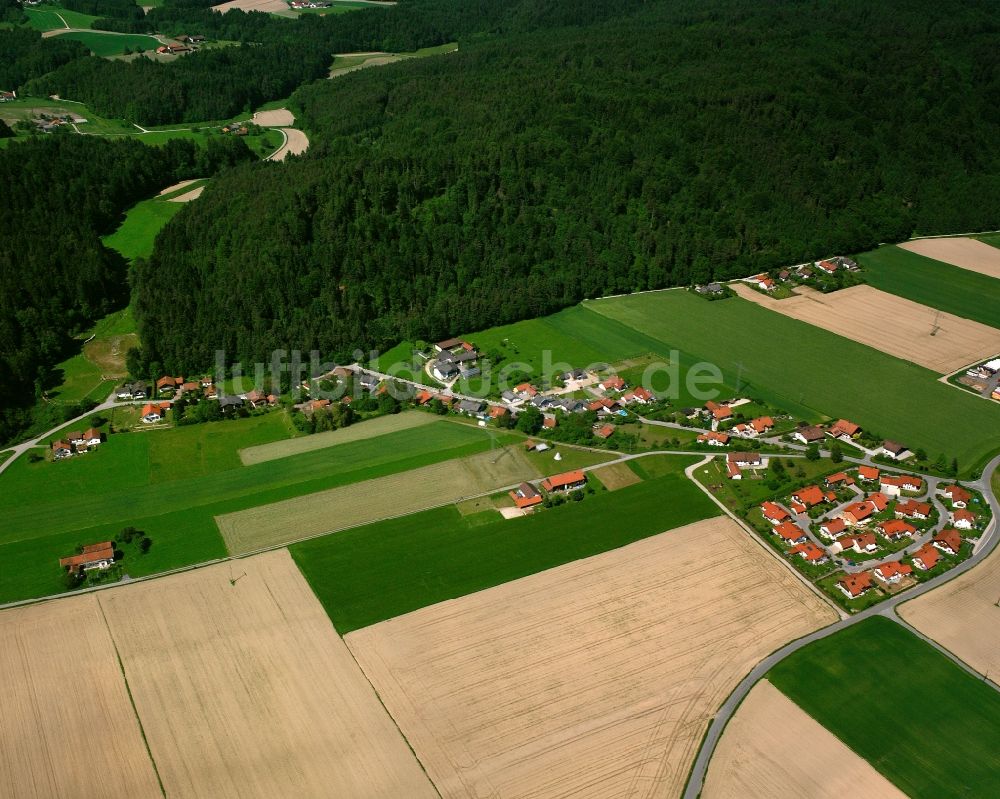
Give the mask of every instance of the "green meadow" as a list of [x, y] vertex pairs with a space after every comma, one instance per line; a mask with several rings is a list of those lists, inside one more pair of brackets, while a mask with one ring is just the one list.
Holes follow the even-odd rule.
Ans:
[[[28, 8], [23, 10], [28, 18], [28, 25], [36, 30], [43, 32], [50, 30], [63, 29], [67, 25], [72, 28], [90, 29], [91, 24], [99, 17], [65, 9], [52, 5], [48, 5], [44, 8]], [[62, 24], [64, 19], [66, 24]]]
[[717, 507], [681, 473], [694, 458], [674, 458], [670, 469], [649, 464], [663, 474], [613, 492], [600, 490], [582, 500], [506, 521], [493, 509], [463, 516], [455, 505], [347, 530], [290, 546], [291, 553], [339, 632], [343, 634], [435, 603], [465, 595], [616, 548], [691, 522], [718, 515]]
[[[260, 416], [180, 428], [114, 433], [97, 451], [56, 463], [22, 457], [0, 476], [0, 563], [18, 564], [0, 574], [0, 602], [54, 593], [60, 589], [57, 559], [78, 544], [105, 540], [128, 524], [147, 532], [153, 538], [156, 557], [139, 558], [129, 569], [142, 568], [144, 574], [224, 556], [225, 550], [213, 517], [488, 450], [492, 447], [487, 431], [446, 421], [252, 466], [240, 466], [238, 448], [278, 440], [293, 435], [286, 413], [274, 411]], [[116, 417], [116, 428], [125, 427]]]
[[742, 391], [805, 418], [819, 416], [847, 418], [884, 437], [902, 441], [911, 448], [925, 448], [932, 458], [941, 453], [958, 458], [961, 470], [969, 472], [997, 450], [997, 441], [985, 433], [1000, 426], [1000, 406], [982, 401], [939, 382], [935, 373], [797, 320], [791, 319], [739, 298], [708, 303], [686, 292], [668, 291], [586, 302], [581, 309], [607, 318], [636, 331], [641, 330], [656, 342], [661, 353], [674, 347], [717, 365], [731, 386], [739, 376], [744, 386]]
[[153, 37], [139, 34], [128, 34], [106, 33], [95, 31], [73, 31], [63, 34], [59, 34], [60, 38], [76, 40], [81, 42], [92, 51], [94, 55], [102, 57], [121, 55], [127, 49], [133, 50], [140, 49], [144, 51], [155, 50], [161, 43]]
[[864, 268], [865, 279], [873, 287], [949, 313], [1000, 328], [1000, 280], [923, 256], [894, 246], [885, 246], [876, 250], [858, 255], [856, 259]]
[[766, 678], [913, 799], [940, 799], [999, 796], [1000, 789], [1000, 694], [895, 622], [875, 616], [799, 650], [771, 669]]
[[[102, 238], [104, 245], [119, 252], [126, 260], [131, 261], [138, 257], [147, 258], [152, 254], [155, 237], [166, 224], [171, 219], [184, 208], [184, 203], [170, 202], [163, 198], [155, 197], [140, 202], [128, 210], [119, 228], [113, 233]], [[195, 188], [194, 184], [177, 193], [183, 193]]]

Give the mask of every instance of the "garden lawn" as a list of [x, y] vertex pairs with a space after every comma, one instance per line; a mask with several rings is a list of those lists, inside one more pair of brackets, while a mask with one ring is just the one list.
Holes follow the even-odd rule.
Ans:
[[864, 275], [868, 283], [876, 288], [949, 313], [977, 321], [1000, 329], [1000, 280], [974, 271], [964, 269], [893, 246], [884, 246], [874, 251], [861, 254], [855, 257], [865, 269]]
[[[874, 617], [800, 649], [773, 668], [766, 678], [913, 799], [944, 799], [973, 796], [1000, 796], [1000, 752], [995, 745], [1000, 738], [1000, 695], [901, 626], [883, 617]], [[955, 756], [943, 756], [945, 749]]]
[[463, 516], [454, 505], [360, 527], [293, 545], [289, 550], [341, 634], [442, 601], [462, 596], [579, 559], [595, 555], [691, 522], [718, 515], [718, 509], [699, 489], [679, 474], [671, 474], [614, 491], [589, 494], [582, 500], [507, 521], [494, 513]]
[[59, 34], [60, 38], [71, 39], [82, 42], [86, 46], [97, 56], [103, 57], [123, 54], [126, 48], [133, 50], [139, 48], [145, 51], [156, 49], [161, 43], [153, 37], [139, 34], [125, 34], [105, 33], [94, 31], [73, 31], [63, 34]]
[[939, 382], [933, 372], [738, 298], [708, 303], [685, 292], [669, 291], [587, 302], [582, 309], [601, 314], [657, 339], [661, 353], [673, 346], [716, 364], [731, 383], [742, 365], [743, 394], [755, 397], [800, 416], [816, 415], [853, 420], [871, 433], [906, 443], [911, 449], [924, 448], [933, 457], [940, 453], [957, 457], [962, 473], [968, 473], [997, 449], [997, 442], [983, 432], [1000, 427], [1000, 405], [983, 401]]

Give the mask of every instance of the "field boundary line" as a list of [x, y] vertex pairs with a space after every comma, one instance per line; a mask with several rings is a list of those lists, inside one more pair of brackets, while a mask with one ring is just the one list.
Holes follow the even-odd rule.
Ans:
[[99, 596], [95, 596], [95, 601], [99, 609], [113, 647], [114, 652], [137, 724], [148, 756], [159, 786], [161, 795], [166, 799], [166, 791], [154, 757], [148, 742], [143, 724], [135, 703], [118, 647]]

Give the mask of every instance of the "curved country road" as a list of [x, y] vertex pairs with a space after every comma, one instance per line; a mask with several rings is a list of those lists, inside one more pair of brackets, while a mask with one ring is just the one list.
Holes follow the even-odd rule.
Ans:
[[[719, 709], [711, 722], [694, 763], [683, 795], [685, 799], [697, 799], [702, 790], [708, 765], [727, 724], [743, 700], [757, 682], [773, 667], [787, 657], [808, 644], [826, 637], [875, 615], [885, 616], [914, 631], [896, 615], [895, 608], [903, 602], [911, 600], [934, 589], [976, 566], [996, 548], [1000, 536], [996, 535], [1000, 502], [993, 492], [990, 479], [994, 471], [1000, 467], [1000, 455], [996, 455], [985, 468], [980, 480], [968, 483], [980, 491], [992, 507], [993, 517], [970, 558], [952, 570], [855, 615], [791, 642], [762, 660], [737, 686]], [[976, 672], [934, 642], [917, 633], [922, 638], [995, 689], [1000, 691], [1000, 687]]]

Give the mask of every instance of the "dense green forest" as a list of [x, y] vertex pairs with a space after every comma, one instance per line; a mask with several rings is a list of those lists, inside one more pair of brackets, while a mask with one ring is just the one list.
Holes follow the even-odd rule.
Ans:
[[151, 261], [137, 274], [134, 298], [146, 354], [172, 370], [203, 369], [218, 347], [242, 362], [266, 360], [272, 348], [319, 349], [325, 356], [343, 356], [357, 347], [383, 347], [401, 339], [428, 339], [547, 313], [586, 297], [723, 278], [832, 253], [856, 251], [913, 234], [996, 228], [1000, 222], [1000, 50], [993, 2], [760, 2], [708, 0], [648, 3], [620, 19], [560, 29], [575, 14], [573, 3], [523, 3], [505, 10], [505, 23], [461, 40], [460, 53], [375, 69], [305, 86], [294, 97], [314, 142], [304, 159], [239, 168], [213, 184], [194, 207], [165, 227]]
[[127, 304], [130, 295], [123, 259], [102, 245], [98, 236], [113, 231], [125, 209], [178, 179], [205, 176], [253, 157], [242, 141], [234, 138], [213, 138], [202, 148], [190, 141], [173, 141], [162, 147], [150, 147], [133, 140], [109, 140], [66, 134], [35, 138], [0, 150], [0, 227], [3, 245], [0, 249], [0, 441], [7, 441], [30, 424], [31, 404], [51, 384], [50, 369], [66, 355], [70, 336], [103, 315]]
[[4, 23], [19, 24], [24, 21], [24, 15], [21, 5], [15, 0], [0, 0], [0, 23]]

